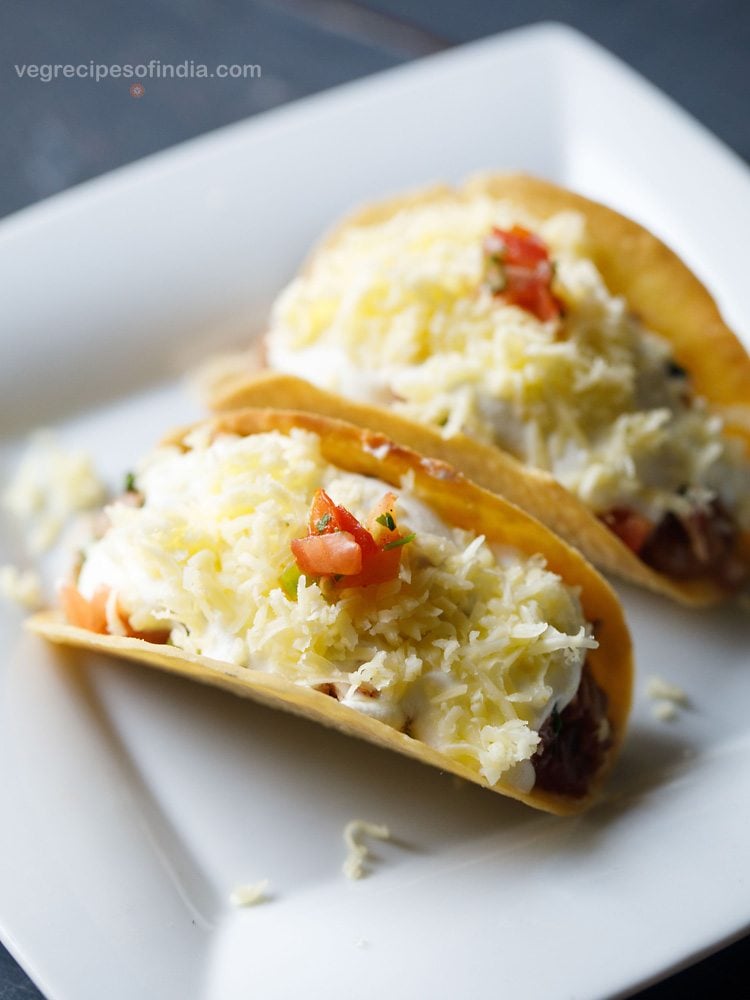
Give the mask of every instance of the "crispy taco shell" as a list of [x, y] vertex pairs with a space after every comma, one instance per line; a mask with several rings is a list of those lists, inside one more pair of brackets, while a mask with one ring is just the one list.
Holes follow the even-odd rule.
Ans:
[[[541, 219], [565, 210], [574, 210], [586, 218], [587, 252], [600, 271], [610, 291], [625, 298], [629, 307], [649, 328], [671, 343], [676, 360], [688, 371], [697, 394], [724, 417], [727, 432], [742, 438], [750, 452], [750, 356], [724, 321], [714, 300], [698, 279], [668, 247], [641, 226], [606, 207], [553, 184], [523, 174], [489, 174], [476, 176], [458, 190], [438, 186], [365, 206], [348, 217], [325, 237], [316, 252], [331, 248], [348, 228], [377, 225], [404, 209], [421, 204], [468, 200], [481, 194], [513, 201]], [[689, 605], [704, 606], [725, 600], [728, 592], [710, 579], [676, 580], [652, 569], [625, 545], [584, 503], [556, 482], [550, 474], [526, 465], [498, 447], [481, 444], [461, 434], [445, 441], [438, 432], [374, 406], [359, 404], [309, 386], [298, 378], [269, 376], [259, 381], [245, 371], [219, 385], [212, 401], [214, 409], [273, 405], [307, 409], [381, 430], [419, 452], [450, 462], [483, 487], [499, 493], [524, 508], [578, 548], [602, 569]], [[745, 537], [742, 548], [750, 562], [750, 545]]]
[[[523, 511], [479, 487], [442, 462], [427, 459], [377, 433], [315, 414], [253, 409], [224, 413], [210, 422], [215, 431], [245, 435], [276, 430], [286, 434], [293, 428], [303, 428], [320, 436], [324, 459], [343, 470], [377, 477], [397, 487], [405, 473], [414, 472], [414, 492], [449, 524], [486, 535], [490, 541], [509, 545], [526, 554], [542, 553], [550, 569], [559, 574], [568, 585], [580, 587], [582, 608], [587, 620], [595, 623], [599, 648], [589, 651], [587, 661], [594, 678], [606, 696], [612, 737], [605, 759], [585, 796], [577, 797], [541, 790], [525, 793], [501, 782], [491, 787], [480, 774], [427, 745], [316, 690], [303, 687], [274, 674], [188, 654], [180, 649], [135, 638], [96, 634], [68, 624], [58, 611], [43, 612], [29, 619], [28, 627], [48, 640], [135, 661], [210, 684], [276, 708], [282, 708], [383, 747], [389, 748], [545, 811], [562, 815], [578, 812], [590, 804], [620, 748], [630, 705], [632, 678], [631, 641], [620, 604], [613, 591], [584, 558]], [[170, 437], [169, 443], [182, 444], [186, 431]]]

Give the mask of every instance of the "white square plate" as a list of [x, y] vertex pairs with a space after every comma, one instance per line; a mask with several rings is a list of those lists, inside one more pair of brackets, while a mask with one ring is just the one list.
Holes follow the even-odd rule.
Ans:
[[[224, 694], [102, 659], [60, 654], [20, 629], [20, 617], [3, 609], [0, 705], [0, 910], [4, 939], [51, 999], [62, 1000], [238, 1000], [247, 996], [337, 998], [514, 996], [594, 998], [634, 988], [741, 932], [750, 915], [745, 875], [750, 861], [750, 681], [747, 618], [728, 610], [697, 614], [622, 587], [636, 640], [640, 682], [629, 741], [604, 803], [583, 818], [549, 818], [387, 753]], [[320, 230], [355, 202], [435, 179], [457, 179], [481, 167], [533, 171], [616, 205], [671, 241], [713, 288], [730, 322], [749, 329], [750, 295], [744, 249], [750, 225], [750, 181], [745, 167], [696, 123], [614, 59], [569, 29], [545, 25], [485, 41], [336, 90], [182, 146], [25, 211], [0, 226], [4, 321], [0, 335], [1, 471], [7, 474], [25, 432], [38, 423], [55, 423], [66, 440], [90, 449], [112, 482], [167, 428], [197, 414], [178, 377], [203, 353], [260, 334], [269, 303]], [[355, 815], [389, 824], [399, 840], [383, 846], [372, 878], [352, 885], [341, 875], [343, 824]], [[693, 706], [672, 724], [654, 721], [643, 693], [644, 678], [657, 672], [687, 689]], [[274, 898], [248, 911], [232, 911], [227, 894], [237, 883], [270, 878]], [[0, 561], [21, 560], [20, 541], [5, 522]]]

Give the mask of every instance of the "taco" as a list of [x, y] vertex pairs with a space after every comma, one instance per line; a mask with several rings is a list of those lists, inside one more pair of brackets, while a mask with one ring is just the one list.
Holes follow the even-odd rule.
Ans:
[[30, 618], [30, 628], [50, 640], [142, 662], [288, 710], [410, 756], [538, 808], [560, 814], [576, 812], [590, 804], [620, 746], [629, 709], [632, 671], [629, 633], [617, 598], [595, 570], [577, 553], [531, 517], [446, 466], [353, 425], [310, 414], [249, 410], [227, 413], [174, 436], [140, 464], [126, 496], [105, 509], [101, 530], [88, 544], [71, 580], [61, 588], [60, 609]]
[[[264, 347], [269, 367], [357, 401], [356, 421], [380, 429], [422, 452], [450, 461], [482, 485], [527, 508], [604, 569], [688, 603], [709, 605], [742, 588], [750, 566], [750, 359], [701, 283], [671, 251], [642, 227], [607, 208], [548, 183], [521, 175], [479, 177], [456, 192], [442, 187], [367, 207], [332, 233], [276, 303]], [[266, 383], [258, 393], [242, 374], [214, 400], [218, 407], [262, 404], [276, 390], [275, 404], [310, 408], [336, 415], [344, 404], [290, 382]]]

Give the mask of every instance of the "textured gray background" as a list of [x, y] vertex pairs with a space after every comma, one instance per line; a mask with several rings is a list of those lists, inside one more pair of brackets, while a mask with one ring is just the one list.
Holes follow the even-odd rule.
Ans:
[[[86, 179], [193, 136], [316, 91], [461, 42], [536, 21], [554, 19], [579, 28], [625, 60], [678, 101], [746, 159], [750, 161], [750, 2], [744, 0], [395, 0], [131, 0], [3, 0], [0, 9], [0, 103], [4, 133], [0, 149], [0, 217]], [[261, 80], [145, 80], [147, 93], [140, 101], [129, 97], [128, 81], [59, 80], [48, 84], [16, 76], [14, 64], [51, 63], [141, 63], [153, 58], [177, 64], [187, 59], [208, 64], [261, 63]], [[747, 998], [750, 948], [746, 940], [638, 995], [644, 1000], [720, 995], [726, 1000]], [[0, 1000], [38, 999], [41, 995], [0, 945]]]

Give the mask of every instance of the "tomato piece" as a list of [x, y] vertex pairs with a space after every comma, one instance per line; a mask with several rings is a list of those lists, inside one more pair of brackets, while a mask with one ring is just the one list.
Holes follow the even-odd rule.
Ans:
[[653, 531], [654, 525], [648, 518], [636, 511], [628, 508], [618, 507], [611, 510], [602, 516], [602, 520], [620, 539], [629, 548], [637, 554], [641, 552]]
[[363, 551], [351, 533], [343, 530], [325, 534], [313, 535], [291, 541], [291, 548], [301, 572], [312, 576], [331, 575], [353, 576], [361, 571], [363, 562]]
[[505, 230], [495, 227], [488, 241], [495, 239], [489, 248], [493, 254], [500, 254], [504, 262], [509, 265], [516, 265], [522, 268], [533, 269], [539, 262], [548, 262], [549, 256], [547, 246], [539, 237], [523, 227], [515, 225], [509, 230]]
[[397, 498], [393, 492], [387, 492], [369, 513], [367, 521], [367, 529], [379, 547], [400, 538], [399, 532], [396, 527], [393, 512]]
[[337, 520], [337, 508], [333, 501], [324, 490], [318, 489], [313, 498], [309, 518], [309, 534], [331, 533], [340, 529]]
[[291, 541], [291, 548], [299, 571], [311, 577], [330, 576], [338, 588], [363, 587], [390, 581], [398, 577], [403, 545], [412, 540], [413, 534], [404, 538], [396, 527], [393, 511], [397, 499], [395, 493], [387, 492], [371, 511], [365, 528], [352, 513], [336, 503], [320, 488], [313, 497], [308, 526], [309, 536]]
[[[60, 590], [60, 604], [66, 618], [71, 624], [99, 634], [108, 634], [109, 630], [107, 620], [106, 607], [110, 592], [110, 588], [103, 586], [98, 587], [90, 600], [84, 597], [73, 583], [65, 583]], [[170, 629], [139, 631], [132, 628], [127, 614], [118, 602], [117, 615], [122, 625], [124, 634], [128, 637], [141, 639], [155, 643], [164, 644], [169, 640]]]
[[107, 634], [106, 604], [110, 592], [108, 587], [98, 587], [91, 600], [85, 598], [73, 583], [65, 583], [60, 591], [60, 602], [62, 610], [70, 624], [100, 634]]
[[337, 522], [340, 526], [340, 530], [351, 534], [361, 549], [364, 558], [375, 554], [378, 550], [378, 546], [369, 531], [361, 525], [354, 515], [343, 507], [337, 505]]
[[547, 246], [539, 237], [520, 226], [515, 226], [508, 230], [494, 228], [484, 242], [488, 279], [493, 293], [511, 305], [515, 305], [531, 313], [543, 322], [558, 318], [562, 312], [562, 305], [550, 290], [554, 273]]
[[314, 494], [309, 521], [309, 529], [310, 535], [330, 534], [341, 531], [350, 533], [360, 546], [364, 552], [375, 552], [377, 548], [372, 536], [348, 510], [342, 506], [336, 505], [324, 490], [320, 489]]
[[401, 557], [401, 548], [394, 548], [389, 550], [378, 550], [364, 559], [361, 572], [353, 576], [348, 576], [338, 582], [339, 588], [362, 587], [388, 582], [398, 577]]

